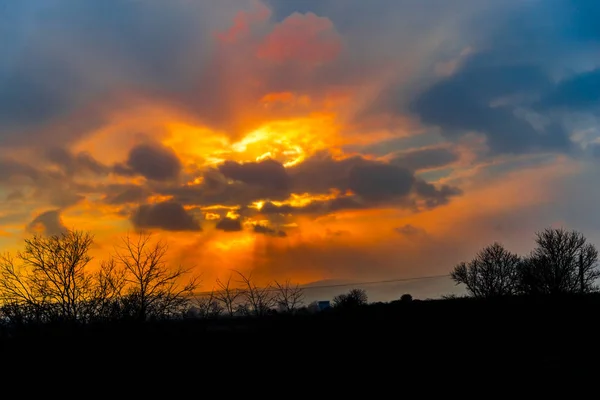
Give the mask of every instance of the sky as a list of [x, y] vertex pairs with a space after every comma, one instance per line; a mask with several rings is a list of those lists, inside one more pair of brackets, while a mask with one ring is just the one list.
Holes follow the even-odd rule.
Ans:
[[[580, 230], [591, 242], [600, 244], [599, 184], [600, 162], [600, 24], [600, 4], [595, 0], [153, 0], [0, 0], [0, 248], [15, 252], [31, 234], [53, 235], [71, 228], [95, 234], [94, 260], [109, 258], [122, 236], [145, 231], [169, 242], [169, 262], [189, 267], [202, 276], [202, 290], [211, 290], [217, 278], [226, 279], [233, 269], [248, 273], [262, 286], [273, 280], [320, 285], [446, 275], [456, 263], [470, 259], [482, 247], [495, 241], [522, 255], [530, 252], [535, 232], [551, 226]], [[408, 291], [416, 297], [437, 297], [458, 290], [447, 278], [367, 287], [371, 299], [390, 300]]]

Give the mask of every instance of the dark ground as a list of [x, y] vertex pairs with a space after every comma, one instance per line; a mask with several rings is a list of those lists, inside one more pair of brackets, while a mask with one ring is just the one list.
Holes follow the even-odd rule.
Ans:
[[[521, 381], [548, 389], [574, 380], [574, 390], [589, 386], [600, 380], [599, 338], [600, 296], [590, 295], [583, 297], [481, 301], [466, 299], [416, 301], [409, 303], [374, 304], [359, 309], [343, 311], [332, 310], [313, 315], [294, 316], [276, 315], [258, 319], [252, 318], [221, 319], [213, 321], [189, 320], [138, 325], [123, 323], [72, 328], [56, 327], [22, 330], [2, 340], [1, 356], [4, 366], [39, 370], [38, 366], [53, 367], [66, 365], [79, 370], [105, 370], [128, 381], [141, 374], [159, 390], [171, 374], [179, 379], [177, 385], [191, 385], [198, 381], [225, 380], [233, 385], [246, 379], [254, 383], [278, 385], [287, 382], [294, 387], [325, 387], [331, 390], [357, 391], [353, 395], [362, 396], [360, 391], [423, 381], [423, 390], [435, 389], [438, 379], [450, 380], [458, 394], [471, 387], [471, 392], [482, 382], [492, 382], [500, 388]], [[592, 382], [582, 376], [594, 377]]]

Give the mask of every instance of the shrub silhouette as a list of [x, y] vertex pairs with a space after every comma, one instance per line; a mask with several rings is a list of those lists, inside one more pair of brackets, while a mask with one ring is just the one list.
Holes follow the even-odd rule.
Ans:
[[408, 294], [404, 294], [400, 297], [400, 301], [404, 303], [408, 303], [413, 301], [413, 299], [412, 295], [407, 293]]
[[338, 295], [334, 297], [332, 303], [335, 308], [354, 308], [360, 306], [366, 305], [368, 302], [368, 297], [366, 291], [363, 289], [352, 289], [347, 293]]

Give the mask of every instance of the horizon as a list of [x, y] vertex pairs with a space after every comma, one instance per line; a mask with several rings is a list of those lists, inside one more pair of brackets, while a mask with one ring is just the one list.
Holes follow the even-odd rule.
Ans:
[[[497, 241], [513, 252], [524, 255], [534, 247], [535, 233], [552, 226], [580, 231], [592, 244], [600, 243], [599, 185], [600, 161], [600, 27], [600, 4], [592, 0], [455, 0], [371, 0], [285, 0], [159, 1], [105, 0], [101, 2], [0, 0], [0, 33], [5, 40], [0, 75], [0, 250], [15, 252], [31, 234], [53, 235], [73, 229], [91, 232], [96, 237], [91, 252], [96, 261], [108, 258], [122, 236], [144, 231], [169, 242], [169, 262], [191, 268], [202, 276], [201, 291], [210, 291], [215, 279], [226, 279], [233, 269], [251, 273], [260, 286], [277, 279], [305, 285], [346, 281], [352, 286], [310, 290], [326, 297], [368, 282], [447, 275], [457, 263], [469, 260], [483, 247]], [[419, 299], [462, 293], [451, 280], [439, 278], [366, 285], [370, 301], [393, 301], [406, 292]]]

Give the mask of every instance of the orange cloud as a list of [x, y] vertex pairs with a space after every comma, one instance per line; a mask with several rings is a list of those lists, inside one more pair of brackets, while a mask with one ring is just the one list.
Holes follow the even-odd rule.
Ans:
[[277, 25], [258, 48], [257, 55], [260, 58], [277, 62], [295, 62], [310, 66], [318, 65], [335, 59], [340, 53], [342, 48], [341, 39], [330, 20], [325, 17], [320, 17], [312, 13], [303, 14], [294, 13]]

